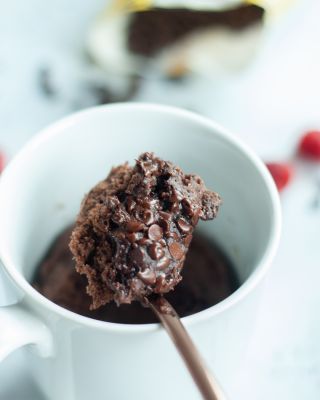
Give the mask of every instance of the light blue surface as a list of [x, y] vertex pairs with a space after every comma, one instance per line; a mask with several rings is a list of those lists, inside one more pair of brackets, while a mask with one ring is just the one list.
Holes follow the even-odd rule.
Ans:
[[[215, 119], [238, 134], [265, 159], [285, 159], [293, 156], [300, 133], [306, 129], [320, 126], [319, 96], [320, 90], [320, 22], [320, 0], [302, 0], [295, 8], [268, 30], [259, 56], [250, 68], [242, 75], [212, 86], [204, 83], [189, 82], [186, 87], [150, 82], [138, 93], [137, 99], [180, 105], [200, 112]], [[302, 400], [317, 400], [320, 396], [320, 324], [319, 315], [320, 293], [319, 287], [320, 275], [319, 263], [320, 211], [311, 208], [316, 192], [315, 177], [320, 171], [297, 163], [295, 181], [282, 196], [284, 224], [281, 246], [269, 276], [268, 285], [251, 348], [239, 377], [237, 400]], [[33, 133], [49, 123], [77, 108], [94, 103], [83, 87], [88, 77], [88, 68], [82, 58], [83, 39], [89, 22], [103, 4], [103, 0], [84, 2], [74, 0], [49, 2], [38, 0], [0, 2], [0, 89], [0, 145], [12, 156]], [[30, 381], [21, 351], [9, 357], [0, 367], [0, 400], [36, 400], [42, 398]], [[39, 89], [37, 79], [39, 69], [49, 66], [53, 72], [53, 82], [59, 89], [58, 97], [46, 98]]]

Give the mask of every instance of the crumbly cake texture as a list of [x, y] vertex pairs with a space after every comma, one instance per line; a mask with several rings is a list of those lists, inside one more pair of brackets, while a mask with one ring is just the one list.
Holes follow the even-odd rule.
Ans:
[[221, 200], [218, 194], [208, 190], [199, 176], [185, 173], [178, 167], [167, 161], [163, 161], [152, 153], [143, 153], [132, 167], [126, 164], [113, 168], [107, 178], [95, 186], [84, 199], [71, 236], [70, 248], [75, 260], [77, 271], [88, 278], [87, 292], [92, 298], [91, 308], [95, 309], [113, 300], [118, 304], [128, 304], [135, 300], [142, 301], [147, 295], [168, 293], [181, 281], [181, 272], [194, 229], [199, 219], [210, 220], [216, 217]]

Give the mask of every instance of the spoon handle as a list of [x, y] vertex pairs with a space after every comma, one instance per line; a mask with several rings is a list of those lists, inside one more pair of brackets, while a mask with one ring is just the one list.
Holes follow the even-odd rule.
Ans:
[[169, 302], [162, 297], [154, 300], [147, 300], [149, 306], [161, 322], [172, 340], [183, 359], [202, 395], [205, 400], [227, 400], [217, 381], [208, 369], [188, 333], [181, 322], [179, 316]]

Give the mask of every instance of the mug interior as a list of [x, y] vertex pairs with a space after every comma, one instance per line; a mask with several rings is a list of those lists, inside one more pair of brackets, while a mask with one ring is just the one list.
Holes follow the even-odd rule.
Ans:
[[74, 221], [84, 194], [95, 184], [106, 176], [111, 167], [127, 161], [131, 163], [144, 151], [152, 151], [166, 160], [170, 160], [188, 172], [199, 174], [204, 180], [208, 188], [217, 191], [223, 199], [223, 204], [216, 220], [200, 224], [199, 229], [216, 240], [232, 261], [241, 284], [245, 282], [253, 273], [265, 253], [274, 229], [274, 209], [270, 188], [257, 163], [232, 137], [222, 132], [220, 128], [193, 114], [165, 107], [140, 105], [117, 105], [97, 108], [74, 115], [52, 126], [28, 145], [15, 159], [4, 174], [0, 187], [0, 243], [16, 269], [30, 283], [36, 267], [55, 237], [68, 225]]

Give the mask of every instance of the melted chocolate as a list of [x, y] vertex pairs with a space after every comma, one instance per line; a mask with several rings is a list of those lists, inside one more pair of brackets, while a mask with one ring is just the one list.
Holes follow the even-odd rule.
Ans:
[[[55, 303], [69, 310], [88, 317], [105, 321], [118, 323], [135, 324], [157, 322], [151, 310], [143, 307], [137, 302], [133, 302], [129, 305], [118, 306], [112, 302], [96, 310], [90, 310], [91, 297], [86, 293], [87, 281], [85, 277], [77, 273], [75, 269], [75, 264], [68, 246], [72, 230], [72, 226], [59, 235], [39, 265], [34, 276], [33, 285], [40, 293]], [[173, 291], [165, 295], [181, 317], [193, 314], [210, 307], [226, 298], [239, 287], [239, 283], [231, 263], [225, 254], [211, 241], [199, 234], [195, 233], [188, 252], [182, 274], [183, 278]]]

